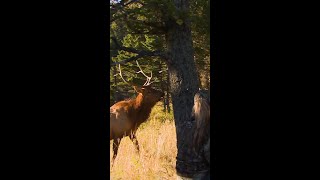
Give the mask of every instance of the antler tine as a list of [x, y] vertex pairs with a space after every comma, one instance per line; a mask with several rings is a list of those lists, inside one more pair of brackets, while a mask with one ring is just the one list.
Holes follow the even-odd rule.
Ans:
[[147, 79], [145, 83], [144, 82], [144, 86], [147, 86], [151, 84], [150, 81], [152, 77], [152, 73], [151, 71], [151, 76], [149, 77], [147, 77]]
[[153, 84], [152, 83], [154, 82], [150, 82], [152, 77], [152, 70], [151, 72], [151, 76], [146, 79], [148, 80], [147, 85]]
[[123, 78], [121, 69], [121, 65], [119, 63], [119, 74], [123, 81], [126, 83], [130, 85], [132, 85], [132, 84], [128, 82]]
[[151, 70], [151, 75], [149, 80], [149, 84], [150, 84], [150, 80], [151, 80], [153, 73], [152, 75], [152, 71]]
[[151, 84], [150, 81], [152, 77], [152, 70], [151, 72], [151, 76], [150, 77], [145, 74], [141, 68], [137, 60], [136, 59], [136, 63], [140, 70], [139, 72], [141, 72], [147, 79], [145, 83], [144, 82], [144, 86], [150, 85]]

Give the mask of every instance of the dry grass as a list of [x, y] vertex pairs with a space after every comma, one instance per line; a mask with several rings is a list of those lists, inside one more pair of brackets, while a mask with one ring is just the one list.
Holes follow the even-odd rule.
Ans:
[[[140, 154], [137, 153], [133, 144], [128, 137], [122, 139], [116, 160], [115, 160], [113, 168], [110, 167], [110, 176], [112, 180], [125, 179], [123, 180], [130, 179], [134, 180], [137, 179], [141, 180], [150, 179], [176, 179], [175, 168], [177, 150], [176, 143], [176, 132], [172, 113], [168, 114], [162, 112], [162, 107], [160, 102], [153, 110], [148, 121], [140, 126], [136, 134], [140, 147]], [[112, 141], [110, 141], [110, 160], [112, 157]]]

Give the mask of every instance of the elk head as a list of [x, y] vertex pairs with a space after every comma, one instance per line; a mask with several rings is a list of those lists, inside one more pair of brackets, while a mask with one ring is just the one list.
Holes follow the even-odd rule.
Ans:
[[154, 89], [149, 85], [145, 85], [141, 87], [135, 86], [134, 87], [135, 91], [140, 94], [142, 95], [143, 99], [147, 99], [148, 101], [148, 103], [153, 104], [157, 103], [159, 101], [164, 97], [164, 93], [162, 91]]
[[147, 79], [145, 83], [141, 86], [138, 85], [133, 83], [130, 83], [123, 78], [121, 70], [121, 66], [119, 63], [119, 74], [123, 81], [132, 86], [137, 93], [142, 95], [143, 99], [147, 99], [149, 101], [146, 103], [154, 104], [159, 101], [164, 97], [164, 93], [162, 91], [152, 88], [151, 85], [154, 82], [150, 82], [152, 77], [152, 71], [150, 76], [148, 76], [144, 73], [139, 64], [137, 60], [136, 62], [138, 67], [141, 70], [136, 73], [142, 73]]

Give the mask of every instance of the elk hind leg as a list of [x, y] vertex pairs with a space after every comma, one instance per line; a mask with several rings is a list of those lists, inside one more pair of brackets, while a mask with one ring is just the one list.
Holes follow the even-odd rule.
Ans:
[[138, 153], [140, 152], [139, 148], [139, 144], [137, 139], [135, 135], [135, 133], [132, 133], [130, 137], [131, 140], [134, 144]]

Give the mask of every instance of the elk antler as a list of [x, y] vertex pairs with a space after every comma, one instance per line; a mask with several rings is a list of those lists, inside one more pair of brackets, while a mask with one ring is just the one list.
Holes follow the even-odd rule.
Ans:
[[141, 72], [147, 79], [143, 86], [147, 86], [153, 83], [152, 81], [150, 84], [150, 81], [152, 77], [152, 70], [151, 72], [151, 76], [150, 77], [145, 74], [141, 68], [137, 60], [136, 59], [137, 66], [139, 67], [140, 71], [136, 72], [139, 73]]
[[123, 78], [121, 69], [121, 65], [119, 63], [119, 74], [123, 81], [128, 84], [132, 86], [134, 86], [134, 84], [128, 82]]

